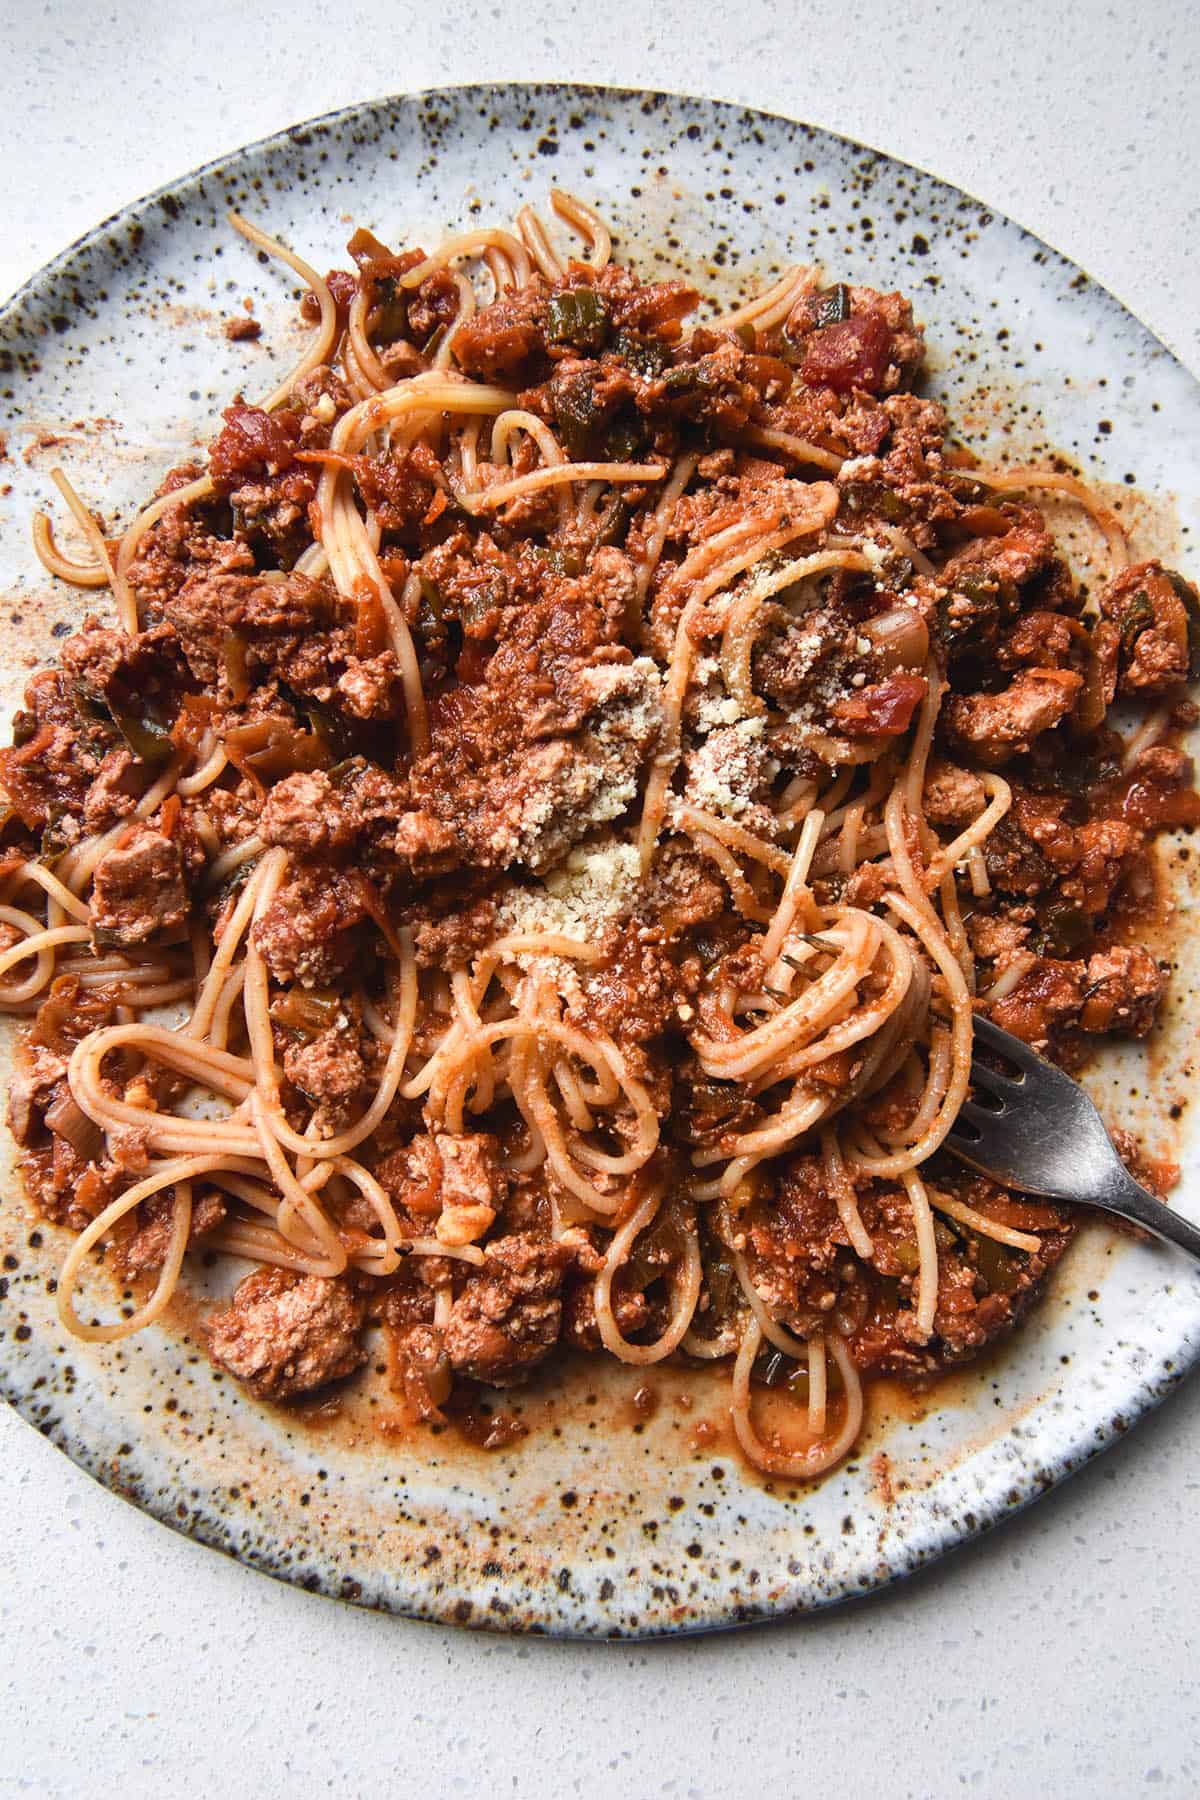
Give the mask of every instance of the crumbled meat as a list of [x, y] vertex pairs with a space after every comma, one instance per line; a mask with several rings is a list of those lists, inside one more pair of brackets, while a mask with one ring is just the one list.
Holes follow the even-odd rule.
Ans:
[[[421, 809], [414, 819], [416, 850], [439, 853], [457, 845], [459, 857], [484, 867], [504, 867], [515, 862], [539, 871], [555, 861], [591, 827], [620, 816], [635, 798], [639, 773], [657, 737], [660, 719], [660, 672], [648, 657], [633, 659], [619, 641], [634, 586], [628, 559], [618, 550], [601, 549], [584, 577], [556, 582], [543, 602], [522, 610], [490, 660], [481, 684], [453, 692], [452, 704], [431, 708], [432, 751], [410, 774], [411, 789]], [[406, 854], [408, 836], [398, 838], [398, 852]]]
[[355, 479], [364, 502], [378, 519], [382, 528], [402, 542], [416, 542], [418, 528], [427, 514], [442, 476], [441, 466], [425, 444], [403, 454], [369, 458], [362, 455], [355, 460]]
[[1141, 830], [1154, 831], [1165, 826], [1190, 827], [1200, 823], [1200, 798], [1194, 788], [1194, 767], [1191, 757], [1169, 745], [1156, 745], [1140, 753], [1129, 776], [1121, 804], [1123, 817]]
[[418, 1421], [441, 1422], [445, 1418], [440, 1408], [450, 1393], [452, 1374], [440, 1332], [430, 1325], [419, 1323], [393, 1330], [391, 1337], [391, 1386], [401, 1393], [412, 1416]]
[[[131, 1278], [161, 1268], [166, 1258], [173, 1233], [175, 1201], [172, 1194], [163, 1192], [142, 1203], [134, 1236], [118, 1246], [118, 1260], [124, 1277]], [[215, 1189], [203, 1189], [194, 1196], [188, 1242], [190, 1249], [224, 1221], [228, 1209], [223, 1198]]]
[[67, 1071], [67, 1058], [42, 1044], [24, 1043], [15, 1061], [8, 1087], [6, 1118], [9, 1129], [19, 1146], [29, 1146], [40, 1133], [45, 1111], [59, 1092]]
[[83, 807], [83, 823], [88, 833], [101, 834], [132, 813], [145, 786], [144, 769], [128, 749], [123, 747], [107, 753], [101, 762]]
[[321, 1388], [354, 1372], [367, 1358], [359, 1337], [365, 1319], [363, 1302], [345, 1279], [304, 1275], [266, 1266], [252, 1272], [240, 1283], [228, 1307], [211, 1314], [205, 1325], [212, 1359], [230, 1372], [257, 1398], [284, 1402]]
[[1100, 598], [1101, 617], [1111, 623], [1113, 646], [1119, 661], [1118, 692], [1135, 696], [1158, 695], [1188, 679], [1194, 621], [1200, 624], [1200, 600], [1192, 586], [1154, 561], [1128, 567], [1107, 586]]
[[1088, 914], [1099, 914], [1107, 909], [1125, 874], [1127, 865], [1143, 844], [1142, 834], [1124, 820], [1097, 818], [1080, 827], [1075, 838], [1078, 859], [1073, 869], [1060, 883], [1060, 892], [1075, 900]]
[[347, 1028], [335, 1026], [319, 1033], [310, 1043], [289, 1046], [284, 1055], [284, 1071], [289, 1081], [315, 1102], [338, 1102], [352, 1101], [364, 1086], [366, 1071], [356, 1035]]
[[940, 572], [939, 581], [946, 588], [962, 592], [964, 598], [978, 600], [980, 593], [1007, 587], [1019, 588], [1054, 568], [1059, 557], [1053, 539], [1039, 515], [1031, 509], [1011, 508], [1002, 517], [1008, 528], [997, 534], [988, 534], [975, 539], [947, 560]]
[[81, 729], [81, 721], [69, 681], [60, 672], [45, 670], [35, 675], [25, 689], [25, 709], [14, 718], [13, 745], [0, 751], [0, 784], [23, 824], [31, 831], [43, 832], [53, 823], [61, 831], [69, 824], [68, 842], [76, 841], [89, 787], [101, 757]]
[[616, 928], [609, 933], [605, 958], [588, 977], [584, 1016], [622, 1045], [645, 1045], [678, 1023], [679, 1010], [695, 997], [701, 972], [696, 958], [676, 960], [657, 938], [657, 931]]
[[874, 1246], [869, 1266], [847, 1260], [845, 1234], [819, 1158], [793, 1157], [777, 1170], [771, 1203], [755, 1203], [741, 1221], [748, 1271], [765, 1306], [795, 1332], [821, 1331], [836, 1306], [861, 1322], [850, 1332], [851, 1353], [862, 1372], [916, 1378], [975, 1353], [1010, 1327], [1070, 1240], [1071, 1230], [1064, 1209], [1016, 1199], [982, 1178], [947, 1173], [939, 1176], [940, 1186], [958, 1190], [967, 1204], [1005, 1224], [1040, 1234], [1039, 1253], [999, 1253], [999, 1284], [989, 1277], [974, 1245], [952, 1235], [938, 1222], [939, 1291], [932, 1341], [926, 1342], [917, 1325], [914, 1304], [919, 1259], [911, 1206], [902, 1187], [874, 1181], [858, 1186], [859, 1213]]
[[[523, 1429], [474, 1386], [518, 1383], [559, 1345], [602, 1352], [596, 1276], [642, 1188], [618, 1160], [657, 1115], [662, 1202], [612, 1277], [610, 1311], [624, 1337], [647, 1346], [668, 1327], [690, 1252], [702, 1260], [696, 1331], [715, 1342], [738, 1334], [746, 1274], [770, 1315], [802, 1338], [837, 1327], [862, 1373], [925, 1381], [1010, 1329], [1072, 1236], [1067, 1211], [1001, 1189], [939, 1154], [929, 1165], [939, 1277], [932, 1333], [926, 1326], [914, 1205], [902, 1182], [850, 1170], [870, 1255], [856, 1254], [814, 1132], [751, 1169], [734, 1196], [695, 1217], [683, 1176], [697, 1162], [706, 1179], [775, 1130], [795, 1082], [891, 1144], [920, 1106], [904, 1033], [877, 1067], [857, 1041], [810, 1063], [793, 1016], [810, 981], [834, 990], [842, 976], [812, 932], [853, 907], [886, 910], [898, 876], [888, 840], [903, 831], [918, 880], [1004, 789], [1009, 810], [956, 878], [980, 1010], [1073, 1068], [1099, 1034], [1150, 1030], [1167, 973], [1135, 939], [1155, 903], [1154, 834], [1200, 824], [1192, 767], [1172, 736], [1200, 717], [1181, 686], [1200, 661], [1200, 598], [1159, 562], [1142, 562], [1102, 588], [1095, 620], [1037, 505], [1007, 498], [962, 452], [943, 406], [916, 393], [924, 337], [902, 295], [803, 282], [786, 321], [693, 326], [694, 288], [575, 260], [462, 318], [460, 280], [444, 265], [406, 288], [425, 251], [389, 249], [361, 230], [328, 283], [338, 315], [339, 365], [309, 369], [276, 408], [231, 404], [207, 456], [166, 476], [161, 497], [210, 481], [144, 531], [129, 569], [140, 629], [127, 633], [90, 616], [30, 682], [1, 763], [0, 868], [12, 908], [43, 907], [27, 864], [55, 870], [89, 906], [96, 946], [64, 945], [64, 973], [34, 998], [10, 1085], [9, 1113], [31, 1202], [43, 1218], [79, 1231], [154, 1167], [166, 1113], [188, 1107], [189, 1077], [128, 1048], [107, 1057], [102, 1083], [142, 1121], [103, 1131], [80, 1107], [66, 1075], [74, 1046], [156, 991], [191, 988], [190, 927], [223, 944], [265, 847], [283, 872], [243, 942], [263, 957], [280, 1103], [293, 1130], [327, 1140], [364, 1116], [412, 997], [409, 945], [417, 952], [417, 1008], [402, 1081], [356, 1157], [372, 1179], [334, 1177], [318, 1195], [354, 1266], [335, 1281], [261, 1267], [208, 1322], [212, 1356], [258, 1396], [288, 1401], [351, 1374], [365, 1362], [367, 1325], [381, 1329], [391, 1389], [411, 1416], [493, 1448]], [[508, 433], [380, 432], [352, 445], [337, 428], [363, 392], [344, 334], [357, 296], [376, 374], [434, 377], [449, 328], [460, 371], [504, 388], [525, 425]], [[107, 1259], [127, 1281], [164, 1267], [177, 1206], [170, 1188], [128, 1212], [108, 1236]], [[542, 421], [570, 460], [649, 464], [652, 479], [539, 487], [497, 504], [496, 487], [544, 468]], [[777, 970], [765, 969], [761, 945], [811, 808], [826, 817]], [[383, 587], [342, 567], [316, 494], [332, 479], [369, 530]], [[189, 1241], [220, 1246], [238, 1201], [196, 1182]], [[887, 949], [835, 1006], [835, 1037], [891, 986]], [[1156, 703], [1140, 754], [1104, 714], [1117, 698]], [[564, 1151], [618, 1210], [603, 1224], [562, 1185]], [[1038, 1240], [1018, 1251], [942, 1210], [942, 1195]], [[499, 1032], [490, 1065], [454, 1063], [474, 1010]], [[380, 1231], [377, 1181], [395, 1213], [399, 1266], [374, 1276]], [[638, 828], [651, 769], [665, 779], [651, 858]], [[754, 1379], [796, 1387], [787, 1362], [765, 1344]], [[248, 1054], [235, 982], [224, 1039], [234, 1058]], [[6, 991], [36, 986], [44, 967], [30, 956], [10, 970]], [[18, 951], [25, 927], [13, 911], [0, 948]], [[923, 803], [897, 805], [924, 766]], [[428, 731], [407, 708], [418, 675]]]
[[962, 829], [983, 811], [986, 803], [986, 792], [978, 774], [946, 761], [937, 760], [931, 763], [927, 772], [924, 793], [924, 809], [930, 823]]
[[1049, 669], [1061, 668], [1074, 658], [1082, 662], [1081, 642], [1086, 636], [1080, 623], [1059, 613], [1037, 609], [1022, 616], [997, 650], [997, 664], [1004, 669], [1032, 666]]
[[179, 941], [186, 933], [189, 905], [183, 877], [183, 863], [179, 843], [151, 826], [141, 823], [130, 827], [117, 844], [101, 858], [94, 871], [91, 920], [97, 943], [128, 949], [155, 940], [162, 942]]
[[335, 424], [355, 404], [355, 397], [340, 376], [330, 367], [322, 364], [315, 367], [295, 382], [288, 399], [288, 408], [299, 416], [299, 435], [301, 445], [305, 448], [327, 448]]
[[[585, 1253], [579, 1253], [579, 1275], [569, 1269], [564, 1290], [562, 1334], [564, 1342], [575, 1348], [593, 1352], [599, 1351], [603, 1344], [596, 1318], [594, 1268], [585, 1271]], [[641, 1287], [629, 1285], [618, 1276], [613, 1283], [611, 1299], [613, 1317], [619, 1331], [627, 1340], [635, 1341], [640, 1333], [661, 1331], [662, 1323], [652, 1299]]]
[[454, 1303], [444, 1331], [445, 1348], [454, 1369], [495, 1386], [506, 1386], [520, 1380], [549, 1354], [559, 1336], [562, 1319], [561, 1293], [564, 1269], [572, 1258], [568, 1248], [519, 1232], [487, 1244], [485, 1268], [470, 1277]]
[[[192, 676], [199, 685], [225, 702], [243, 698], [243, 682], [279, 674], [303, 692], [332, 691], [331, 649], [335, 654], [342, 646], [329, 635], [336, 613], [336, 599], [329, 587], [293, 572], [283, 581], [269, 581], [253, 574], [205, 572], [188, 577], [168, 605], [169, 618], [177, 633]], [[230, 656], [231, 645], [242, 652], [236, 663]]]
[[285, 983], [297, 980], [307, 987], [328, 986], [344, 971], [356, 952], [356, 931], [368, 914], [362, 891], [349, 877], [330, 877], [316, 870], [303, 870], [280, 890], [253, 928], [254, 939], [275, 979]]
[[845, 884], [844, 897], [847, 904], [859, 907], [872, 907], [879, 903], [890, 884], [888, 876], [879, 864], [870, 861], [859, 864]]
[[263, 807], [259, 829], [265, 843], [284, 847], [301, 855], [312, 856], [344, 850], [354, 839], [354, 818], [348, 812], [341, 795], [322, 771], [289, 776], [277, 784], [270, 792]]
[[435, 1141], [441, 1165], [441, 1188], [443, 1205], [485, 1204], [493, 1208], [499, 1207], [507, 1191], [510, 1176], [500, 1163], [498, 1142], [495, 1137], [483, 1132], [460, 1135], [441, 1134]]
[[436, 1217], [441, 1207], [442, 1164], [434, 1137], [427, 1133], [420, 1133], [406, 1146], [392, 1151], [377, 1164], [374, 1170], [376, 1178], [402, 1210], [417, 1218], [426, 1220]]
[[187, 675], [176, 634], [169, 624], [159, 624], [134, 634], [103, 627], [95, 619], [88, 619], [83, 632], [65, 640], [59, 652], [63, 666], [78, 690], [105, 704], [141, 714], [159, 712], [173, 719]]
[[467, 1134], [459, 1137], [446, 1134], [438, 1137], [436, 1144], [441, 1164], [441, 1187], [442, 1209], [434, 1230], [438, 1239], [449, 1246], [460, 1246], [475, 1242], [489, 1230], [506, 1195], [511, 1177], [499, 1162], [497, 1140], [486, 1134]]
[[1084, 680], [1073, 671], [1032, 669], [1018, 675], [1008, 687], [998, 694], [954, 695], [947, 708], [951, 733], [989, 767], [1000, 766], [1029, 749], [1036, 738], [1060, 724], [1072, 712]]
[[996, 914], [978, 910], [967, 925], [973, 951], [977, 957], [1002, 964], [1008, 961], [1025, 947], [1029, 936], [1032, 908], [1018, 908]]
[[668, 839], [661, 846], [649, 879], [644, 884], [641, 896], [641, 916], [671, 936], [678, 936], [724, 917], [727, 910], [727, 893], [705, 863], [680, 839]]
[[26, 1188], [39, 1215], [50, 1222], [76, 1232], [83, 1231], [110, 1203], [127, 1183], [127, 1177], [110, 1161], [95, 1162], [80, 1155], [66, 1139], [56, 1133], [51, 1136], [49, 1144], [30, 1149], [22, 1156], [20, 1166]]
[[336, 695], [348, 714], [355, 719], [370, 720], [395, 718], [401, 709], [402, 684], [399, 664], [394, 651], [386, 650], [373, 657], [365, 658], [349, 655], [345, 659], [345, 666], [336, 683]]
[[468, 964], [495, 935], [496, 906], [493, 900], [487, 898], [452, 912], [443, 918], [425, 919], [417, 926], [415, 944], [418, 966], [452, 971]]
[[826, 1295], [837, 1292], [829, 1281], [845, 1239], [835, 1202], [818, 1158], [794, 1158], [788, 1163], [769, 1202], [753, 1204], [744, 1220], [747, 1260], [755, 1288], [773, 1315], [787, 1316], [797, 1323], [805, 1313], [827, 1311]]
[[1163, 973], [1155, 959], [1141, 948], [1116, 945], [1092, 955], [1087, 965], [1080, 1023], [1086, 1031], [1099, 1033], [1117, 1031], [1143, 1036], [1151, 1029], [1165, 986]]
[[408, 301], [407, 318], [409, 333], [415, 342], [428, 346], [428, 342], [441, 328], [446, 327], [456, 318], [461, 306], [459, 291], [451, 269], [443, 267], [435, 270], [418, 286]]

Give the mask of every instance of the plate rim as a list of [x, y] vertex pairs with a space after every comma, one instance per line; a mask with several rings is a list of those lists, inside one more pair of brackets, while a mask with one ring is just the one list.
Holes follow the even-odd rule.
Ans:
[[[783, 1578], [772, 1597], [751, 1608], [718, 1594], [683, 1625], [657, 1618], [627, 1629], [595, 1607], [587, 1624], [494, 1617], [474, 1606], [466, 1619], [454, 1617], [455, 1603], [469, 1594], [465, 1584], [434, 1595], [419, 1588], [364, 1596], [346, 1592], [331, 1570], [280, 1567], [254, 1545], [241, 1541], [224, 1515], [192, 1510], [182, 1522], [166, 1495], [120, 1471], [99, 1440], [85, 1444], [57, 1418], [39, 1417], [10, 1372], [20, 1359], [0, 1358], [0, 1394], [20, 1418], [99, 1485], [178, 1535], [282, 1582], [375, 1611], [504, 1635], [537, 1634], [569, 1641], [641, 1641], [705, 1634], [807, 1616], [881, 1593], [954, 1552], [966, 1548], [1084, 1468], [1166, 1400], [1200, 1364], [1200, 1320], [1196, 1333], [1183, 1349], [1165, 1359], [1157, 1352], [1128, 1399], [1106, 1402], [1101, 1422], [1075, 1428], [1056, 1455], [1022, 1465], [1008, 1493], [974, 1501], [970, 1525], [950, 1512], [926, 1520], [920, 1544], [905, 1544], [887, 1569], [856, 1586], [849, 1578], [809, 1599], [798, 1593], [796, 1580]], [[1121, 296], [1013, 215], [926, 166], [861, 139], [779, 110], [681, 89], [553, 79], [460, 82], [389, 91], [312, 115], [226, 150], [118, 206], [39, 266], [0, 303], [0, 332], [20, 323], [23, 311], [40, 303], [50, 285], [68, 275], [75, 260], [93, 250], [106, 252], [105, 236], [185, 189], [252, 157], [300, 147], [301, 134], [331, 127], [345, 127], [388, 111], [493, 94], [499, 103], [557, 96], [622, 103], [673, 102], [801, 131], [842, 151], [874, 156], [958, 199], [965, 199], [1087, 283], [1092, 296], [1126, 326], [1130, 324], [1200, 392], [1200, 376]]]
[[555, 93], [610, 97], [620, 100], [678, 101], [764, 119], [808, 132], [857, 152], [865, 152], [918, 175], [1003, 222], [1072, 271], [1083, 276], [1096, 295], [1135, 323], [1196, 387], [1200, 387], [1200, 376], [1125, 299], [1012, 213], [921, 163], [870, 142], [776, 109], [670, 87], [641, 88], [606, 82], [497, 80], [440, 84], [436, 86], [393, 90], [309, 116], [226, 150], [114, 208], [94, 225], [68, 242], [15, 288], [0, 305], [0, 327], [8, 323], [10, 315], [45, 280], [63, 269], [106, 230], [191, 182], [200, 180], [229, 162], [296, 139], [296, 135], [393, 105], [417, 104], [447, 96], [482, 94]]

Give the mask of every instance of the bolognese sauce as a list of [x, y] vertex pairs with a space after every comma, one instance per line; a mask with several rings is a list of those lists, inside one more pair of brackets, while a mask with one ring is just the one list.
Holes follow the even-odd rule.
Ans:
[[[1166, 978], [1131, 928], [1151, 891], [1154, 836], [1200, 818], [1190, 762], [1175, 745], [1200, 652], [1200, 607], [1191, 584], [1156, 562], [1132, 563], [1119, 517], [1068, 472], [985, 466], [950, 440], [946, 410], [920, 391], [925, 339], [907, 300], [796, 267], [734, 313], [707, 315], [689, 282], [639, 280], [590, 206], [557, 192], [551, 206], [573, 249], [528, 207], [515, 224], [395, 252], [362, 230], [328, 278], [234, 215], [235, 227], [302, 276], [313, 339], [298, 368], [261, 404], [234, 398], [202, 461], [174, 470], [123, 536], [107, 534], [58, 475], [88, 552], [69, 556], [40, 517], [34, 541], [52, 573], [112, 597], [31, 681], [1, 762], [0, 1004], [24, 1023], [9, 1116], [33, 1205], [74, 1236], [57, 1295], [68, 1330], [110, 1341], [157, 1318], [197, 1249], [255, 1265], [205, 1325], [211, 1355], [256, 1397], [287, 1402], [357, 1374], [372, 1330], [386, 1337], [388, 1381], [415, 1419], [440, 1423], [574, 1348], [642, 1367], [671, 1357], [727, 1363], [738, 1440], [762, 1469], [802, 1478], [832, 1466], [856, 1441], [865, 1379], [921, 1379], [972, 1357], [1014, 1325], [1073, 1236], [1075, 1215], [968, 1173], [940, 1149], [966, 1092], [975, 1011], [1072, 1066], [1105, 1034], [1151, 1031]], [[109, 1323], [79, 1310], [79, 1274], [94, 1247], [147, 1297]], [[1089, 514], [1096, 552], [1081, 583], [1040, 510], [1047, 493]], [[754, 1395], [785, 1386], [800, 1412], [798, 1448], [755, 1424]], [[1113, 728], [1114, 702], [1136, 709], [1133, 730]]]

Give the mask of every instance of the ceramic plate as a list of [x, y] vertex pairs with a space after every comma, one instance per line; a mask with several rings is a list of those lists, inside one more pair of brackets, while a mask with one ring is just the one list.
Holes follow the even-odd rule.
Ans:
[[[29, 547], [29, 520], [58, 461], [110, 522], [126, 517], [171, 464], [188, 459], [234, 391], [265, 393], [303, 341], [292, 280], [231, 233], [223, 213], [233, 203], [324, 269], [340, 260], [353, 221], [391, 242], [431, 241], [478, 218], [503, 220], [559, 183], [600, 205], [619, 233], [619, 251], [653, 276], [685, 267], [724, 300], [767, 282], [787, 260], [819, 258], [833, 275], [912, 293], [932, 346], [932, 383], [973, 445], [1005, 457], [1061, 450], [1111, 489], [1146, 549], [1167, 549], [1188, 567], [1188, 532], [1200, 527], [1200, 389], [1154, 338], [1083, 273], [1010, 222], [916, 169], [803, 125], [707, 101], [610, 91], [512, 86], [439, 92], [374, 103], [300, 127], [210, 165], [113, 217], [44, 270], [0, 314], [1, 670], [5, 705], [86, 608], [83, 596], [47, 582]], [[840, 1602], [913, 1570], [1062, 1479], [1160, 1398], [1200, 1353], [1200, 1277], [1170, 1252], [1085, 1232], [1029, 1324], [989, 1367], [962, 1378], [931, 1408], [882, 1404], [856, 1458], [812, 1490], [752, 1480], [732, 1451], [718, 1387], [669, 1367], [641, 1374], [582, 1365], [523, 1399], [530, 1435], [510, 1451], [474, 1451], [447, 1437], [378, 1430], [385, 1402], [291, 1417], [250, 1403], [206, 1362], [192, 1311], [111, 1349], [65, 1341], [52, 1309], [59, 1234], [30, 1222], [10, 1167], [3, 1174], [0, 1381], [21, 1414], [99, 1479], [172, 1526], [276, 1575], [334, 1595], [429, 1618], [562, 1634], [637, 1636], [723, 1626]], [[1165, 1041], [1150, 1064], [1106, 1064], [1115, 1110], [1134, 1121], [1152, 1091], [1144, 1128], [1155, 1147], [1170, 1149], [1168, 1110], [1188, 1097], [1187, 1022], [1197, 971], [1180, 952]], [[221, 324], [249, 298], [265, 327], [259, 344], [227, 341]], [[1196, 1165], [1183, 1143], [1182, 1206], [1199, 1198]]]

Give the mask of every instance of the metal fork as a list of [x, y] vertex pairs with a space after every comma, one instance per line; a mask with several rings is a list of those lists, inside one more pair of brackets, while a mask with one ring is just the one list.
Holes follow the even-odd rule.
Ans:
[[[1200, 1259], [1200, 1232], [1139, 1184], [1125, 1168], [1091, 1099], [1076, 1082], [1017, 1038], [978, 1015], [974, 1022], [976, 1049], [970, 1074], [975, 1097], [965, 1101], [944, 1146], [976, 1171], [1025, 1193], [1092, 1206], [1132, 1222]], [[999, 1073], [980, 1061], [979, 1048], [1005, 1061], [1015, 1073]]]

